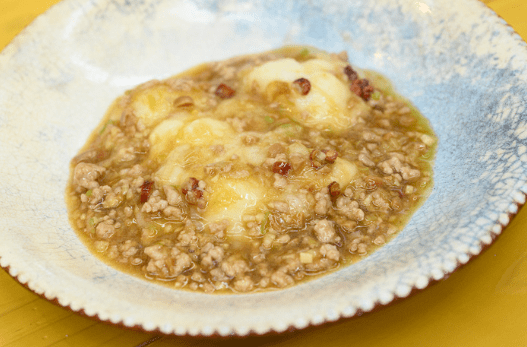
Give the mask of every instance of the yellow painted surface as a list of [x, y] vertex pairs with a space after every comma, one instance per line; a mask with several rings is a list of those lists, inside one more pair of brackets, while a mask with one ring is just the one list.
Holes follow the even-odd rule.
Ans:
[[[0, 346], [19, 347], [48, 346], [119, 347], [136, 346], [155, 338], [148, 346], [263, 346], [395, 346], [428, 346], [499, 347], [527, 346], [527, 232], [527, 209], [523, 209], [490, 249], [448, 278], [409, 298], [372, 313], [333, 324], [283, 335], [220, 340], [166, 337], [155, 340], [157, 335], [125, 330], [80, 316], [46, 301], [22, 287], [6, 273], [0, 270]], [[0, 0], [0, 49], [4, 47], [28, 24], [38, 15], [57, 2], [57, 0]], [[523, 38], [527, 40], [527, 0], [487, 0], [483, 1], [515, 28]]]

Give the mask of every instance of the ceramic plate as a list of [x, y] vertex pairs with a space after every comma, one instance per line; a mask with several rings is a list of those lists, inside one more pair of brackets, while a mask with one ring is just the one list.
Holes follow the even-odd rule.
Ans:
[[[142, 0], [67, 0], [55, 6], [29, 26], [0, 54], [0, 216], [1, 222], [0, 265], [35, 292], [62, 305], [112, 323], [170, 334], [219, 335], [277, 332], [349, 317], [408, 295], [414, 288], [421, 289], [451, 272], [490, 244], [525, 200], [527, 169], [527, 49], [519, 36], [491, 11], [475, 0], [441, 2], [433, 0], [331, 0], [322, 2], [277, 0], [260, 1]], [[363, 261], [316, 280], [280, 291], [246, 295], [211, 295], [179, 291], [144, 281], [110, 268], [91, 255], [69, 226], [64, 197], [70, 162], [113, 100], [127, 89], [152, 78], [165, 78], [202, 62], [277, 48], [285, 44], [305, 44], [336, 52], [347, 50], [353, 65], [378, 71], [392, 80], [398, 92], [410, 99], [430, 121], [439, 138], [435, 169], [435, 187], [430, 197], [403, 231], [393, 241]]]

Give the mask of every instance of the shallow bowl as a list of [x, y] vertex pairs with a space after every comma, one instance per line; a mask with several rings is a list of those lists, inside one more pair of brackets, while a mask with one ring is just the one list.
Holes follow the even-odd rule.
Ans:
[[[215, 1], [65, 0], [38, 18], [0, 54], [0, 214], [1, 221], [0, 265], [33, 291], [75, 311], [129, 327], [180, 335], [247, 335], [305, 327], [352, 316], [409, 295], [413, 289], [423, 289], [477, 255], [499, 235], [509, 219], [525, 201], [527, 170], [527, 53], [526, 44], [500, 18], [478, 1], [390, 0], [365, 1], [331, 0], [326, 2], [270, 0], [264, 2], [236, 0]], [[399, 93], [407, 97], [430, 121], [439, 138], [435, 168], [435, 186], [429, 199], [416, 213], [405, 229], [390, 243], [362, 261], [321, 278], [285, 290], [246, 295], [211, 295], [179, 291], [144, 281], [110, 268], [88, 252], [69, 225], [64, 197], [70, 162], [115, 97], [133, 86], [152, 78], [165, 78], [202, 62], [272, 49], [286, 44], [305, 44], [336, 52], [346, 50], [353, 65], [378, 71], [390, 78]]]

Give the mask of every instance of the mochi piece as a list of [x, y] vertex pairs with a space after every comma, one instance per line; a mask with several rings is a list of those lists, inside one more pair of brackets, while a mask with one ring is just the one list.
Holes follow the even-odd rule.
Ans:
[[244, 80], [245, 87], [248, 89], [256, 87], [264, 95], [273, 82], [282, 82], [289, 86], [296, 80], [304, 78], [310, 82], [310, 91], [305, 95], [292, 91], [286, 96], [296, 110], [291, 110], [287, 104], [285, 107], [289, 116], [295, 121], [303, 125], [317, 129], [341, 133], [351, 127], [356, 121], [356, 117], [368, 111], [369, 107], [362, 99], [351, 92], [348, 85], [335, 76], [338, 70], [343, 68], [338, 64], [321, 59], [314, 59], [301, 63], [289, 57], [266, 63], [254, 68], [249, 72]]
[[345, 159], [337, 158], [332, 167], [332, 171], [325, 180], [326, 183], [329, 184], [335, 180], [341, 187], [345, 187], [351, 182], [358, 172], [356, 165], [352, 163]]
[[188, 115], [184, 114], [179, 117], [172, 117], [164, 120], [156, 126], [150, 134], [149, 139], [151, 146], [151, 157], [156, 158], [160, 156], [166, 157], [169, 153], [172, 150], [178, 145], [178, 136], [179, 132], [185, 125], [184, 121], [187, 116]]
[[196, 146], [211, 145], [217, 143], [224, 143], [229, 141], [229, 138], [233, 137], [235, 133], [231, 126], [226, 122], [211, 118], [201, 118], [192, 122], [183, 128], [179, 137], [179, 142], [189, 144]]
[[207, 208], [203, 215], [204, 219], [209, 222], [221, 220], [229, 220], [231, 226], [228, 232], [231, 235], [240, 235], [246, 233], [242, 220], [243, 215], [256, 212], [263, 209], [267, 200], [272, 193], [264, 182], [254, 177], [236, 178], [223, 177], [220, 179], [209, 183], [209, 195]]
[[135, 116], [139, 118], [145, 126], [150, 127], [155, 125], [168, 116], [172, 109], [175, 98], [179, 96], [178, 94], [165, 85], [161, 84], [152, 87], [148, 89], [140, 90], [132, 95], [131, 105], [134, 112]]

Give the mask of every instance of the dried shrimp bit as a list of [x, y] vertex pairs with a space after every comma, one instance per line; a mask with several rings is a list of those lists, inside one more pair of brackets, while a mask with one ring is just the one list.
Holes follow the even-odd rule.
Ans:
[[215, 95], [223, 99], [225, 99], [232, 98], [235, 94], [235, 90], [228, 86], [222, 83], [216, 88]]
[[332, 197], [336, 197], [340, 195], [341, 193], [340, 185], [338, 182], [334, 181], [328, 185], [329, 192]]
[[352, 81], [352, 82], [358, 79], [358, 75], [356, 71], [349, 65], [348, 65], [344, 68], [344, 72], [350, 81]]
[[148, 200], [152, 191], [152, 190], [154, 183], [155, 182], [147, 180], [142, 184], [141, 189], [140, 199], [141, 203], [146, 203]]
[[373, 86], [369, 85], [369, 81], [366, 79], [357, 79], [355, 80], [354, 80], [350, 88], [351, 92], [352, 92], [359, 96], [366, 101], [368, 101], [373, 93], [375, 91], [374, 90]]
[[291, 166], [289, 163], [281, 161], [277, 161], [273, 164], [272, 171], [275, 173], [277, 173], [283, 176], [287, 176], [289, 171], [291, 170]]
[[175, 99], [173, 103], [175, 107], [179, 108], [186, 107], [190, 107], [194, 105], [194, 101], [192, 98], [192, 97], [185, 95], [186, 96], [181, 96]]
[[294, 89], [302, 95], [306, 95], [310, 92], [311, 86], [311, 84], [309, 80], [303, 77], [298, 79], [293, 82], [293, 89]]

